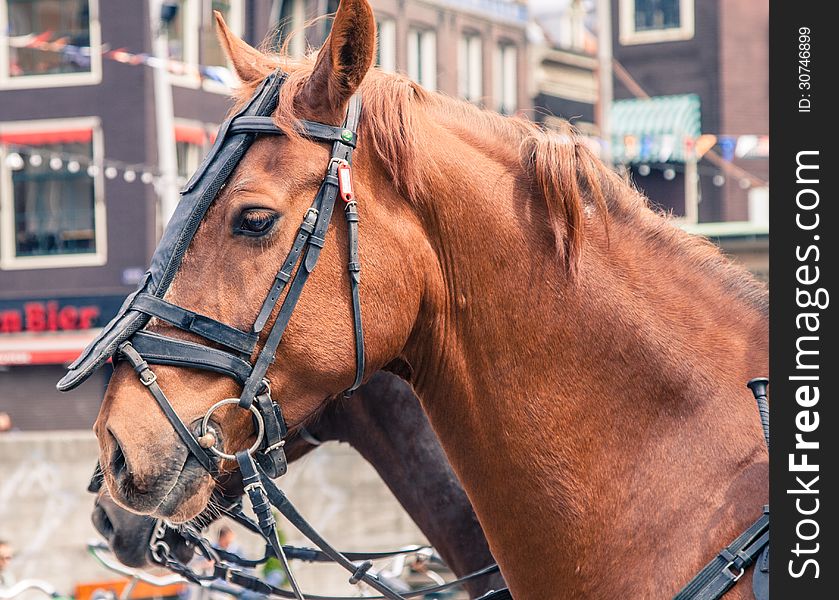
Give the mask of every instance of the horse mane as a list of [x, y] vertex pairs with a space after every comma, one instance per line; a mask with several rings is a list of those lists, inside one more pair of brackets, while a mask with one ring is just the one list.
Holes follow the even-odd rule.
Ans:
[[[768, 315], [768, 296], [765, 285], [758, 281], [744, 268], [728, 260], [715, 244], [700, 236], [690, 235], [674, 224], [669, 216], [651, 208], [647, 198], [627, 179], [608, 169], [589, 147], [583, 137], [569, 123], [560, 131], [551, 131], [525, 118], [506, 117], [462, 100], [429, 91], [405, 76], [371, 69], [358, 88], [364, 99], [360, 130], [394, 183], [409, 202], [420, 203], [427, 188], [428, 173], [433, 171], [431, 142], [418, 134], [431, 125], [442, 126], [473, 143], [481, 144], [497, 158], [505, 159], [513, 166], [518, 165], [532, 183], [531, 192], [542, 199], [555, 232], [559, 257], [570, 277], [575, 275], [583, 250], [589, 214], [600, 214], [608, 240], [609, 222], [617, 220], [651, 247], [658, 247], [669, 256], [708, 274], [740, 299], [763, 315]], [[280, 91], [275, 121], [289, 136], [299, 136], [294, 124], [301, 118], [300, 93], [313, 69], [315, 54], [295, 60], [284, 54], [266, 54], [265, 75], [280, 67], [288, 75]], [[243, 85], [234, 92], [235, 110], [250, 99], [259, 81]]]

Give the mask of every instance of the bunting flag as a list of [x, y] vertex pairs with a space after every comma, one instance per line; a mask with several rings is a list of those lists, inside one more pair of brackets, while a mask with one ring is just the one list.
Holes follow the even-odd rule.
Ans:
[[737, 138], [735, 150], [735, 156], [738, 158], [744, 158], [750, 154], [758, 146], [758, 136], [754, 135], [742, 135]]
[[629, 160], [631, 160], [638, 156], [637, 137], [632, 135], [628, 135], [623, 137], [625, 152], [625, 157]]
[[659, 150], [659, 155], [658, 157], [661, 162], [667, 162], [673, 155], [676, 148], [676, 139], [674, 135], [668, 134], [661, 135]]
[[649, 160], [653, 153], [653, 147], [654, 139], [652, 135], [644, 135], [641, 137], [640, 154], [640, 159], [643, 161]]
[[696, 157], [700, 158], [703, 156], [717, 144], [717, 137], [712, 134], [703, 134], [695, 141], [695, 149]]
[[737, 141], [733, 136], [721, 136], [719, 139], [719, 144], [721, 151], [722, 158], [727, 162], [731, 162], [734, 158]]
[[[132, 53], [124, 48], [110, 49], [104, 43], [101, 47], [101, 57], [124, 64], [135, 65], [142, 65], [152, 68], [166, 69], [171, 74], [218, 82], [228, 87], [238, 86], [238, 80], [228, 67], [197, 65], [170, 59], [159, 59], [147, 53]], [[51, 31], [8, 37], [8, 45], [13, 48], [29, 48], [60, 53], [70, 62], [84, 68], [89, 68], [92, 52], [91, 47], [71, 45], [66, 38], [52, 39], [55, 34]]]

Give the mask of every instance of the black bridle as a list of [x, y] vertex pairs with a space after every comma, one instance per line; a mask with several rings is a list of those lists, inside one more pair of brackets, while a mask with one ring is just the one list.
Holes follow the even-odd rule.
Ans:
[[[110, 357], [130, 363], [190, 452], [208, 473], [216, 475], [218, 459], [237, 460], [245, 490], [257, 519], [248, 526], [266, 539], [270, 554], [279, 558], [293, 590], [271, 589], [258, 579], [245, 575], [223, 560], [215, 562], [215, 576], [249, 589], [305, 600], [288, 565], [286, 550], [280, 543], [272, 506], [320, 549], [292, 550], [292, 558], [329, 559], [351, 572], [350, 583], [366, 583], [389, 600], [400, 600], [420, 594], [399, 595], [370, 571], [373, 558], [381, 558], [380, 553], [366, 553], [370, 560], [337, 551], [306, 521], [271, 479], [282, 475], [288, 470], [284, 447], [288, 431], [279, 405], [273, 401], [266, 375], [304, 287], [322, 252], [338, 197], [342, 200], [348, 231], [348, 265], [355, 345], [355, 379], [344, 395], [349, 395], [361, 385], [365, 368], [364, 344], [359, 293], [358, 212], [352, 185], [351, 167], [361, 109], [360, 96], [350, 98], [343, 127], [302, 120], [296, 122], [297, 133], [315, 142], [331, 143], [331, 154], [322, 183], [299, 228], [289, 252], [278, 271], [250, 331], [244, 331], [165, 301], [164, 297], [205, 214], [257, 135], [284, 135], [271, 119], [286, 75], [279, 70], [268, 76], [241, 110], [223, 123], [213, 147], [189, 182], [153, 256], [151, 266], [136, 291], [127, 298], [117, 315], [74, 363], [57, 387], [61, 392], [75, 388]], [[232, 377], [243, 387], [239, 397], [222, 400], [209, 408], [196, 430], [184, 423], [172, 406], [158, 382], [151, 363], [201, 369]], [[211, 418], [216, 409], [234, 404], [252, 413], [257, 439], [250, 448], [229, 455], [221, 450]], [[195, 343], [143, 330], [152, 317], [199, 336], [218, 347]], [[158, 548], [155, 559], [188, 578], [201, 582], [199, 577]], [[493, 565], [441, 587], [437, 591], [498, 570]], [[252, 363], [250, 359], [276, 307], [278, 313]]]

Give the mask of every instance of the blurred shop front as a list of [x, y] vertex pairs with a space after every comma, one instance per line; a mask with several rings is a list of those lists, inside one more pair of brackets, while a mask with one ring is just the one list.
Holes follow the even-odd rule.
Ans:
[[104, 296], [44, 297], [0, 300], [0, 412], [8, 413], [14, 429], [23, 430], [89, 429], [96, 418], [110, 371], [107, 367], [96, 372], [91, 379], [69, 396], [58, 392], [54, 386], [64, 372], [66, 365], [74, 360], [107, 322], [116, 314], [124, 297], [108, 295]]

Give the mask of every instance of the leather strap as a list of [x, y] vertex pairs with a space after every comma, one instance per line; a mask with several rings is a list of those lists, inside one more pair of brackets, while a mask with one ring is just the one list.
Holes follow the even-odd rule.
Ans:
[[257, 518], [257, 522], [263, 536], [269, 543], [276, 556], [280, 561], [296, 599], [305, 600], [288, 562], [278, 536], [276, 524], [270, 503], [264, 489], [261, 476], [250, 454], [244, 451], [236, 454], [236, 459], [242, 475], [244, 490], [248, 495], [251, 502], [252, 509]]
[[361, 268], [358, 251], [358, 224], [359, 220], [356, 201], [348, 202], [345, 213], [348, 229], [348, 236], [349, 254], [348, 267], [350, 279], [355, 347], [356, 365], [356, 375], [353, 383], [345, 393], [345, 397], [351, 395], [362, 383], [365, 367], [365, 361], [364, 340], [359, 292], [360, 274]]
[[[300, 134], [315, 141], [330, 142], [340, 142], [355, 149], [357, 141], [357, 135], [354, 128], [338, 127], [326, 124], [304, 120], [298, 120], [295, 126]], [[272, 135], [284, 135], [283, 130], [278, 127], [271, 116], [252, 116], [244, 115], [233, 119], [228, 133], [254, 133]]]
[[765, 505], [763, 515], [711, 561], [675, 596], [673, 600], [718, 600], [740, 579], [746, 570], [769, 542], [769, 507]]
[[136, 296], [131, 308], [144, 313], [150, 316], [159, 318], [181, 329], [198, 335], [249, 356], [255, 348], [258, 338], [256, 334], [242, 331], [211, 318], [170, 303], [149, 293], [141, 293]]
[[197, 459], [204, 469], [214, 476], [218, 473], [215, 459], [199, 445], [191, 431], [187, 428], [174, 409], [157, 383], [157, 377], [149, 367], [148, 363], [139, 355], [130, 342], [125, 342], [119, 346], [119, 352], [131, 365], [137, 373], [142, 384], [147, 387], [178, 435], [187, 447], [193, 456]]
[[299, 261], [300, 256], [311, 234], [313, 233], [318, 214], [317, 208], [318, 202], [317, 197], [304, 217], [292, 247], [276, 276], [267, 296], [264, 301], [253, 327], [253, 331], [257, 334], [261, 332], [276, 305], [292, 275], [295, 266]]
[[186, 341], [177, 339], [146, 331], [141, 331], [134, 334], [131, 339], [132, 346], [150, 363], [207, 370], [228, 376], [242, 383], [248, 378], [252, 367], [249, 363], [230, 354], [216, 349]]

